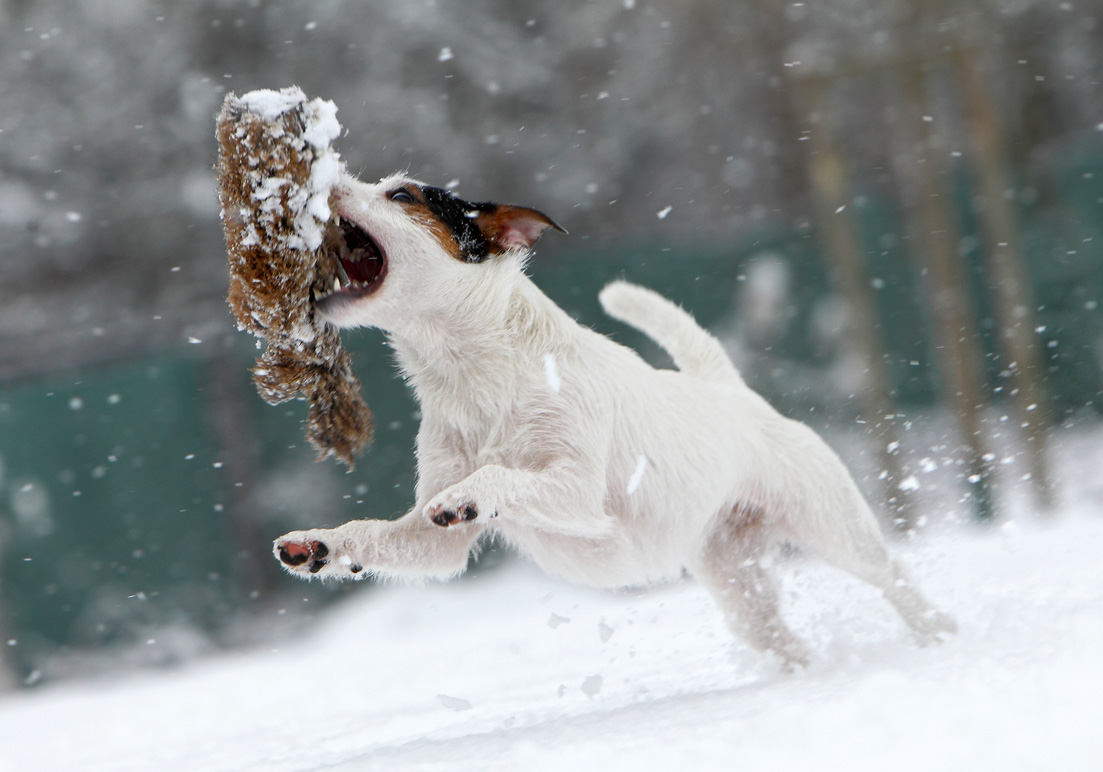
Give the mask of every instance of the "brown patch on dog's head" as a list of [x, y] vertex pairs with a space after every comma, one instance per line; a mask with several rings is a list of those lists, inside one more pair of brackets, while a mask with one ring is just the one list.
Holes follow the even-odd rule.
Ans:
[[399, 205], [413, 218], [430, 230], [440, 244], [442, 249], [455, 259], [469, 261], [469, 256], [465, 249], [466, 243], [457, 235], [457, 227], [461, 224], [453, 221], [455, 214], [447, 211], [448, 207], [441, 204], [451, 195], [440, 189], [421, 185], [411, 182], [388, 192], [386, 197]]

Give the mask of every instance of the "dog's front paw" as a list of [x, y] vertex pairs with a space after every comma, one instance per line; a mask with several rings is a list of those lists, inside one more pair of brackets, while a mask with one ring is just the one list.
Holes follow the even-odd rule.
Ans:
[[478, 511], [475, 505], [468, 503], [456, 506], [448, 506], [444, 504], [432, 504], [426, 507], [425, 514], [434, 524], [443, 527], [448, 527], [460, 523], [478, 520]]
[[283, 564], [291, 568], [297, 568], [309, 563], [306, 567], [311, 573], [316, 573], [325, 565], [329, 550], [325, 543], [317, 540], [299, 541], [282, 540], [276, 543], [277, 555]]
[[288, 572], [307, 579], [315, 576], [324, 577], [348, 578], [362, 575], [363, 567], [354, 561], [340, 549], [331, 549], [324, 540], [325, 535], [319, 532], [298, 531], [287, 534], [274, 542], [273, 550], [274, 554]]

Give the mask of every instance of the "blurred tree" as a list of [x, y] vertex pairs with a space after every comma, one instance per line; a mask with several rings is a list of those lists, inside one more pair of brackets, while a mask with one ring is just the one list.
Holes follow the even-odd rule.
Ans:
[[1044, 365], [1038, 340], [1036, 308], [1025, 267], [1019, 234], [1019, 224], [1014, 205], [1014, 189], [999, 127], [999, 120], [989, 84], [982, 72], [977, 51], [967, 43], [955, 46], [953, 61], [966, 111], [975, 167], [980, 189], [979, 201], [986, 242], [985, 250], [999, 325], [999, 338], [1011, 377], [1010, 399], [1017, 422], [1024, 436], [1028, 470], [1036, 505], [1041, 512], [1053, 510], [1055, 496], [1047, 456], [1047, 436], [1052, 422], [1044, 376]]
[[966, 452], [966, 473], [978, 519], [991, 519], [995, 514], [995, 501], [991, 492], [993, 455], [988, 451], [982, 412], [986, 401], [978, 325], [972, 306], [967, 274], [958, 253], [959, 229], [948, 206], [953, 197], [946, 181], [949, 152], [934, 130], [927, 91], [926, 60], [918, 59], [908, 62], [901, 74], [904, 114], [900, 129], [915, 152], [898, 164], [906, 212], [915, 220], [911, 228], [919, 245], [912, 256], [922, 264], [929, 283], [929, 302], [935, 325], [937, 359], [941, 369], [943, 395], [957, 418]]
[[812, 120], [810, 150], [807, 161], [817, 224], [834, 276], [854, 317], [853, 330], [858, 339], [868, 376], [866, 387], [860, 398], [864, 418], [877, 449], [881, 467], [882, 496], [891, 529], [905, 532], [914, 528], [916, 517], [911, 502], [900, 454], [901, 442], [892, 395], [892, 384], [887, 365], [887, 356], [869, 274], [862, 259], [864, 253], [854, 220], [851, 191], [845, 161], [833, 138], [835, 117], [827, 105], [823, 92], [830, 87], [830, 79], [811, 77], [792, 83], [804, 113]]

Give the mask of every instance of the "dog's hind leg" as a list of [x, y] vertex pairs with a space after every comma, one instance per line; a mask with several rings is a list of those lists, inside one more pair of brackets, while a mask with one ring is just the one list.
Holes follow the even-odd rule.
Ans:
[[273, 546], [274, 554], [287, 571], [303, 578], [312, 577], [346, 579], [374, 574], [406, 578], [448, 578], [463, 572], [467, 566], [469, 555], [486, 526], [474, 523], [465, 528], [441, 529], [426, 521], [419, 508], [397, 520], [356, 520], [332, 529], [316, 529], [290, 532], [276, 540]]
[[790, 508], [788, 517], [778, 523], [782, 533], [800, 548], [869, 583], [881, 591], [886, 600], [893, 605], [921, 642], [929, 642], [958, 629], [952, 617], [936, 609], [921, 593], [899, 563], [890, 557], [876, 519], [849, 476], [834, 479], [834, 490], [824, 489], [807, 496], [804, 504]]
[[805, 646], [791, 631], [781, 618], [778, 595], [772, 578], [761, 565], [764, 550], [769, 545], [762, 510], [748, 506], [738, 506], [729, 513], [718, 516], [706, 538], [702, 552], [692, 572], [712, 594], [720, 606], [730, 629], [758, 649], [775, 653], [787, 669], [808, 664], [808, 652]]

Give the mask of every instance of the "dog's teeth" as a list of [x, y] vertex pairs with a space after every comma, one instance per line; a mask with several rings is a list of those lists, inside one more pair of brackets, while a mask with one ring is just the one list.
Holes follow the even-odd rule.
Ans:
[[341, 281], [345, 285], [349, 284], [350, 280], [342, 262], [338, 260], [335, 266], [336, 270], [336, 274], [334, 278], [335, 286], [338, 291], [341, 287]]
[[340, 280], [336, 277], [334, 277], [333, 284], [333, 291], [335, 292], [340, 291], [341, 287]]

